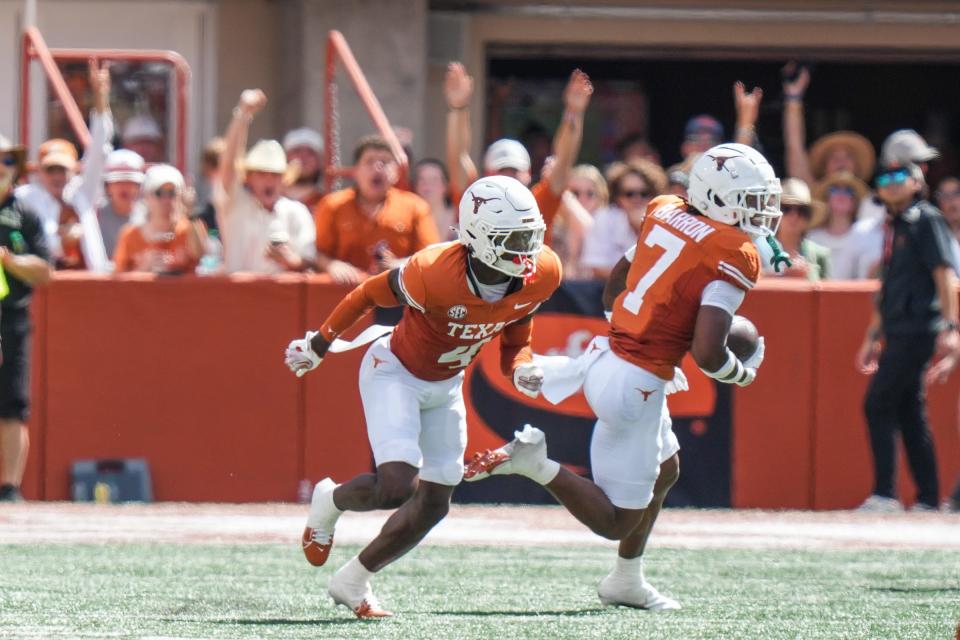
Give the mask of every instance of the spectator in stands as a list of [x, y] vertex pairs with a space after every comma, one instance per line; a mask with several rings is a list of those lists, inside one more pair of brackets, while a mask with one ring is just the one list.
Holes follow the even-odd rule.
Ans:
[[805, 130], [803, 100], [810, 81], [810, 73], [806, 67], [799, 67], [794, 63], [789, 63], [784, 69], [783, 96], [784, 101], [783, 132], [786, 157], [786, 173], [788, 177], [797, 177], [808, 184], [813, 184], [831, 173], [846, 172], [855, 175], [863, 182], [871, 179], [875, 163], [875, 152], [873, 146], [863, 135], [850, 131], [840, 131], [821, 137], [811, 147], [808, 154], [805, 145]]
[[687, 190], [689, 186], [689, 174], [683, 170], [677, 169], [673, 169], [668, 174], [667, 194], [672, 195], [686, 199], [689, 196]]
[[[561, 197], [569, 179], [569, 174], [579, 153], [582, 138], [584, 113], [594, 92], [588, 76], [578, 69], [573, 71], [563, 93], [564, 112], [553, 140], [553, 154], [556, 159], [548, 180], [543, 178], [531, 187], [547, 227], [545, 242], [550, 243], [552, 225], [560, 207]], [[458, 203], [462, 193], [479, 175], [469, 155], [471, 134], [470, 127], [469, 106], [473, 93], [473, 80], [466, 72], [462, 64], [455, 62], [448, 66], [444, 86], [445, 98], [449, 109], [447, 127], [447, 157], [450, 170], [452, 200]], [[484, 157], [484, 170], [486, 175], [507, 175], [515, 178], [527, 186], [531, 185], [531, 164], [529, 152], [516, 140], [503, 138], [489, 145]]]
[[595, 212], [609, 204], [609, 190], [605, 179], [598, 169], [592, 165], [582, 164], [573, 168], [567, 188], [562, 197], [562, 203], [554, 231], [552, 247], [560, 258], [563, 265], [563, 275], [565, 279], [583, 279], [592, 277], [592, 273], [583, 271], [581, 267], [581, 258], [585, 239], [593, 226]]
[[955, 264], [960, 269], [960, 180], [956, 177], [946, 177], [940, 181], [935, 196], [935, 200], [954, 236]]
[[225, 140], [218, 136], [211, 139], [204, 147], [201, 155], [200, 178], [196, 185], [196, 200], [192, 217], [203, 222], [207, 230], [218, 230], [214, 201], [215, 185], [219, 183], [219, 166], [221, 156], [224, 150]]
[[759, 115], [759, 110], [763, 95], [762, 88], [755, 87], [748, 93], [743, 82], [737, 81], [733, 85], [736, 120], [734, 142], [758, 148], [759, 142], [756, 130], [756, 125]]
[[322, 135], [313, 129], [304, 127], [289, 131], [284, 137], [283, 146], [289, 162], [297, 165], [298, 169], [295, 181], [285, 189], [286, 197], [299, 201], [312, 211], [323, 196], [323, 159], [324, 143]]
[[438, 232], [427, 201], [415, 194], [395, 187], [399, 174], [399, 167], [386, 140], [377, 134], [361, 138], [354, 151], [354, 186], [329, 194], [322, 199], [315, 210], [317, 257], [317, 270], [329, 272], [336, 282], [355, 283], [368, 274], [399, 266], [402, 259], [439, 240]]
[[[865, 407], [874, 465], [874, 490], [860, 509], [872, 511], [897, 511], [901, 506], [894, 496], [896, 437], [899, 430], [918, 492], [915, 509], [929, 511], [938, 509], [939, 487], [936, 461], [925, 409], [926, 384], [944, 382], [960, 360], [960, 329], [950, 231], [942, 215], [934, 206], [922, 199], [923, 175], [918, 165], [886, 165], [876, 179], [878, 194], [887, 207], [889, 219], [884, 240], [882, 283], [875, 309], [857, 358], [859, 369], [866, 374], [874, 374], [867, 392]], [[935, 354], [941, 357], [931, 364]]]
[[776, 236], [784, 252], [788, 254], [791, 260], [791, 266], [776, 273], [770, 263], [771, 249], [766, 242], [757, 243], [761, 256], [761, 263], [764, 273], [773, 274], [816, 281], [830, 277], [831, 267], [829, 250], [811, 240], [806, 234], [812, 226], [821, 224], [827, 218], [824, 203], [812, 200], [809, 186], [797, 178], [788, 178], [782, 181], [781, 210], [783, 215]]
[[128, 224], [141, 224], [146, 218], [146, 209], [141, 197], [141, 186], [144, 180], [144, 160], [139, 154], [127, 149], [120, 149], [111, 152], [107, 157], [104, 176], [105, 201], [98, 210], [98, 218], [107, 254], [112, 260], [121, 228]]
[[839, 172], [829, 175], [815, 186], [814, 195], [818, 201], [825, 203], [826, 217], [821, 224], [814, 224], [808, 235], [810, 239], [830, 251], [830, 280], [864, 279], [871, 276], [881, 256], [882, 248], [882, 229], [874, 224], [857, 224], [856, 218], [861, 200], [868, 195], [868, 186], [851, 173]]
[[648, 161], [637, 160], [630, 163], [618, 163], [608, 170], [609, 189], [612, 205], [598, 210], [594, 217], [594, 224], [585, 240], [581, 261], [582, 269], [597, 279], [606, 279], [613, 267], [636, 242], [637, 238], [636, 230], [642, 221], [648, 204], [652, 198], [665, 192], [667, 180], [662, 168]]
[[255, 115], [266, 105], [267, 99], [261, 90], [244, 90], [225, 134], [225, 147], [220, 159], [219, 182], [216, 191], [215, 204], [218, 226], [224, 246], [224, 267], [229, 272], [247, 271], [262, 273], [276, 273], [286, 271], [301, 271], [310, 267], [315, 256], [315, 228], [309, 212], [303, 204], [282, 196], [283, 179], [288, 167], [285, 153], [280, 143], [274, 140], [260, 140], [244, 155], [249, 126]]
[[144, 200], [147, 211], [145, 221], [141, 224], [128, 224], [121, 230], [117, 244], [114, 259], [116, 272], [127, 272], [134, 271], [168, 275], [177, 275], [193, 272], [202, 254], [204, 239], [197, 226], [188, 219], [184, 198], [185, 186], [182, 174], [172, 165], [159, 164], [153, 166], [146, 172], [143, 184]]
[[912, 129], [900, 129], [890, 134], [885, 140], [881, 147], [881, 161], [884, 165], [914, 163], [919, 166], [925, 177], [928, 173], [930, 162], [940, 157], [940, 151], [927, 143], [925, 139]]
[[642, 159], [651, 161], [657, 164], [661, 162], [660, 155], [658, 151], [649, 141], [645, 136], [636, 132], [625, 136], [616, 144], [617, 159], [622, 162], [629, 162], [636, 159]]
[[702, 114], [689, 118], [684, 129], [684, 138], [680, 149], [683, 160], [680, 164], [684, 171], [689, 172], [690, 167], [697, 158], [708, 149], [724, 141], [725, 137], [723, 125], [714, 117], [707, 114]]
[[113, 133], [113, 121], [109, 106], [110, 75], [108, 66], [98, 67], [91, 61], [88, 71], [94, 99], [94, 108], [90, 114], [90, 143], [84, 154], [82, 173], [77, 176], [78, 154], [73, 144], [63, 139], [52, 139], [40, 144], [38, 159], [39, 170], [37, 182], [17, 187], [17, 198], [27, 203], [41, 218], [49, 250], [59, 268], [85, 268], [107, 272], [108, 264], [96, 215], [96, 206], [100, 200], [103, 167]]
[[449, 175], [445, 166], [437, 159], [428, 158], [419, 161], [413, 168], [411, 175], [411, 184], [413, 191], [427, 202], [439, 232], [440, 240], [452, 240], [457, 238], [456, 226], [457, 222], [457, 216], [450, 198]]
[[141, 155], [147, 163], [156, 163], [163, 162], [166, 154], [162, 131], [156, 120], [148, 114], [143, 113], [135, 115], [126, 121], [123, 128], [121, 139], [123, 147], [131, 150]]
[[26, 464], [29, 441], [26, 423], [29, 411], [29, 394], [30, 322], [29, 303], [33, 287], [49, 281], [51, 273], [45, 235], [39, 214], [15, 193], [13, 186], [25, 171], [25, 150], [0, 135], [0, 264], [9, 290], [0, 297], [0, 431], [0, 501], [22, 501], [20, 488]]

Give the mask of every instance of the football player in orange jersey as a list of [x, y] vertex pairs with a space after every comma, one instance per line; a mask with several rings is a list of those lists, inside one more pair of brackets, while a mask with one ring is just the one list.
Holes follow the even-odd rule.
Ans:
[[658, 610], [679, 609], [677, 601], [661, 594], [644, 579], [641, 556], [663, 501], [679, 474], [678, 442], [672, 430], [665, 396], [686, 380], [674, 379], [682, 358], [688, 350], [704, 373], [724, 384], [750, 385], [763, 358], [762, 337], [755, 354], [743, 363], [725, 346], [731, 320], [746, 294], [758, 279], [760, 263], [752, 239], [772, 236], [780, 220], [780, 182], [763, 156], [748, 146], [733, 143], [715, 146], [701, 156], [691, 169], [688, 201], [675, 196], [660, 196], [650, 203], [635, 246], [616, 264], [603, 293], [604, 308], [612, 311], [609, 337], [597, 338], [580, 359], [535, 357], [544, 372], [542, 390], [548, 401], [558, 402], [581, 387], [598, 418], [591, 441], [592, 483], [548, 459], [544, 434], [529, 425], [503, 448], [477, 454], [466, 468], [466, 480], [477, 480], [492, 474], [517, 473], [541, 483], [577, 518], [599, 535], [621, 542], [615, 569], [599, 583], [599, 597], [604, 603]]
[[316, 484], [302, 542], [306, 557], [315, 567], [324, 564], [331, 549], [336, 521], [342, 512], [400, 508], [389, 518], [378, 536], [333, 576], [328, 589], [335, 602], [348, 606], [360, 617], [388, 617], [372, 594], [369, 582], [372, 575], [410, 550], [446, 515], [454, 488], [461, 481], [467, 432], [462, 387], [464, 371], [485, 344], [501, 335], [501, 368], [521, 392], [535, 397], [542, 382], [542, 372], [531, 360], [532, 313], [550, 297], [561, 281], [561, 266], [555, 254], [543, 244], [545, 226], [533, 194], [517, 180], [503, 175], [482, 178], [468, 187], [459, 204], [460, 241], [437, 244], [415, 253], [404, 266], [366, 280], [340, 303], [320, 328], [289, 344], [285, 363], [299, 376], [318, 366], [329, 349], [344, 350], [336, 339], [372, 307], [406, 306], [402, 319], [392, 333], [378, 338], [366, 353], [360, 369], [360, 391], [377, 471], [360, 475], [339, 486], [328, 478]]

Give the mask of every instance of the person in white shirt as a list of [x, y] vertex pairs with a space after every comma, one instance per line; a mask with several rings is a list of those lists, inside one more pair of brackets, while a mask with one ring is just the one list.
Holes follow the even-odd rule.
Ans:
[[629, 163], [618, 163], [607, 170], [607, 177], [612, 205], [595, 211], [594, 222], [585, 239], [580, 261], [582, 272], [591, 274], [594, 278], [605, 279], [626, 251], [636, 245], [637, 237], [635, 229], [639, 228], [645, 214], [647, 205], [652, 198], [665, 192], [667, 183], [666, 174], [659, 166], [649, 161], [634, 160]]
[[41, 144], [39, 151], [40, 171], [36, 182], [20, 186], [16, 190], [17, 197], [31, 206], [40, 216], [51, 255], [55, 262], [99, 272], [109, 271], [109, 265], [96, 216], [95, 205], [102, 196], [102, 178], [104, 163], [114, 132], [113, 120], [109, 105], [110, 83], [109, 67], [105, 64], [99, 69], [92, 61], [89, 68], [90, 82], [94, 97], [94, 108], [90, 114], [90, 143], [84, 153], [81, 173], [77, 174], [77, 150], [68, 140], [52, 139]]
[[955, 255], [954, 264], [960, 276], [960, 178], [950, 176], [941, 180], [935, 193], [935, 201], [947, 222], [954, 237], [952, 243]]
[[856, 221], [861, 200], [868, 195], [868, 186], [853, 174], [846, 172], [837, 172], [827, 176], [814, 187], [815, 198], [826, 204], [826, 219], [806, 234], [810, 240], [830, 250], [830, 267], [829, 280], [865, 279], [873, 276], [882, 254], [883, 231], [881, 222], [874, 220]]
[[288, 169], [286, 155], [280, 143], [274, 140], [261, 140], [243, 157], [249, 126], [253, 118], [266, 104], [267, 98], [261, 90], [244, 90], [225, 135], [224, 151], [221, 156], [219, 182], [216, 188], [215, 201], [217, 220], [224, 246], [224, 267], [229, 272], [245, 271], [270, 274], [286, 271], [304, 271], [314, 260], [316, 256], [314, 221], [304, 204], [282, 196], [284, 177]]
[[119, 149], [111, 152], [107, 157], [104, 176], [104, 186], [105, 196], [101, 201], [97, 214], [104, 243], [107, 253], [112, 259], [121, 228], [126, 224], [142, 224], [146, 219], [146, 208], [141, 196], [141, 186], [144, 181], [144, 159], [134, 151], [127, 149]]

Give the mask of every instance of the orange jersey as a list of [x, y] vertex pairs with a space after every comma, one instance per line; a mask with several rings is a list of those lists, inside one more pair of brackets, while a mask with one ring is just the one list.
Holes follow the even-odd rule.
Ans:
[[391, 339], [391, 349], [405, 367], [416, 377], [430, 382], [451, 378], [469, 365], [484, 345], [494, 339], [510, 325], [525, 318], [552, 295], [562, 279], [559, 258], [546, 246], [538, 257], [536, 273], [519, 288], [495, 302], [484, 301], [472, 291], [468, 282], [466, 247], [455, 241], [432, 246], [415, 254], [401, 270], [400, 281], [408, 306]]
[[329, 194], [319, 201], [315, 209], [316, 243], [318, 251], [329, 257], [349, 263], [364, 271], [377, 264], [376, 250], [378, 245], [387, 247], [397, 257], [406, 257], [438, 241], [439, 235], [428, 204], [415, 194], [395, 188], [389, 189], [381, 209], [371, 219], [361, 211], [356, 201], [356, 192], [353, 187]]
[[148, 239], [144, 226], [128, 224], [121, 229], [114, 255], [115, 272], [142, 271], [185, 273], [192, 272], [196, 267], [198, 260], [190, 255], [188, 237], [191, 231], [189, 221], [182, 219], [176, 223], [174, 232]]
[[697, 213], [682, 199], [674, 196], [662, 196], [651, 201], [641, 226], [625, 289], [615, 300], [611, 322], [610, 341], [612, 350], [623, 358], [666, 380], [673, 379], [674, 370], [690, 347], [703, 290], [711, 281], [722, 280], [746, 291], [753, 287], [759, 277], [760, 261], [757, 251], [748, 235], [739, 228], [715, 221]]

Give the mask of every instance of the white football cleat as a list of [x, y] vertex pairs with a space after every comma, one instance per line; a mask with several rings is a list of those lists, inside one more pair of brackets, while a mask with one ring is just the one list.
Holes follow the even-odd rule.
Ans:
[[464, 468], [464, 481], [477, 481], [493, 475], [520, 474], [528, 477], [535, 476], [540, 468], [548, 461], [545, 434], [540, 430], [527, 424], [522, 431], [516, 431], [514, 440], [495, 450], [488, 450], [476, 453]]
[[337, 521], [342, 512], [335, 507], [333, 500], [333, 491], [338, 486], [331, 478], [325, 478], [315, 486], [312, 496], [311, 503], [306, 526], [302, 536], [302, 544], [303, 552], [308, 562], [314, 566], [322, 566], [326, 562], [332, 547], [334, 530]]
[[347, 581], [345, 567], [336, 572], [331, 579], [328, 588], [328, 593], [337, 605], [343, 605], [350, 609], [359, 619], [371, 619], [391, 617], [392, 613], [383, 609], [374, 595], [368, 582], [357, 584]]
[[661, 594], [649, 583], [639, 578], [632, 580], [623, 580], [611, 574], [602, 580], [598, 587], [598, 594], [602, 604], [613, 606], [624, 606], [660, 612], [681, 609], [681, 605], [675, 600]]
[[878, 495], [871, 495], [855, 510], [859, 512], [878, 513], [893, 513], [902, 512], [903, 508], [901, 504], [897, 499]]

